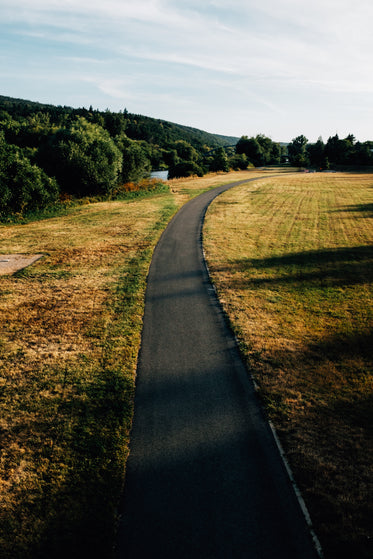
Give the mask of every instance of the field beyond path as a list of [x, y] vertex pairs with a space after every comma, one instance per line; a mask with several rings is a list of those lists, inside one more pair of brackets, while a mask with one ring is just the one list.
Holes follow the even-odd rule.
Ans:
[[156, 556], [168, 559], [245, 557], [267, 559], [304, 559], [317, 557], [313, 543], [268, 425], [261, 413], [253, 385], [239, 356], [234, 339], [226, 325], [212, 291], [204, 264], [201, 245], [201, 228], [206, 206], [225, 186], [195, 198], [181, 209], [164, 232], [154, 253], [148, 279], [142, 340], [138, 370], [134, 419], [127, 468], [122, 517], [119, 529], [118, 558], [139, 559]]
[[372, 392], [373, 260], [373, 174], [318, 174], [307, 175], [290, 175], [241, 186], [222, 195], [210, 207], [207, 214], [204, 235], [208, 263], [220, 299], [238, 337], [249, 367], [259, 386], [259, 393], [278, 432], [307, 504], [326, 557], [336, 559], [356, 557], [369, 559], [373, 555], [371, 526], [373, 495]]

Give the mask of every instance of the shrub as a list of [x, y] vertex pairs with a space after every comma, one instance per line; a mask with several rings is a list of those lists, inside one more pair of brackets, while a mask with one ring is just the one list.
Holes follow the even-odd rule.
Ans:
[[246, 155], [247, 154], [241, 153], [243, 154], [236, 154], [229, 159], [229, 163], [230, 167], [234, 170], [245, 170], [247, 169], [249, 165], [251, 165]]
[[204, 174], [202, 167], [192, 161], [183, 161], [169, 168], [169, 179], [175, 178], [186, 177], [196, 175], [200, 177]]
[[145, 178], [137, 182], [128, 182], [123, 184], [116, 187], [112, 194], [113, 198], [121, 199], [122, 198], [129, 198], [136, 197], [140, 195], [145, 195], [154, 193], [165, 192], [169, 191], [169, 188], [167, 184], [160, 180], [155, 178], [149, 179]]

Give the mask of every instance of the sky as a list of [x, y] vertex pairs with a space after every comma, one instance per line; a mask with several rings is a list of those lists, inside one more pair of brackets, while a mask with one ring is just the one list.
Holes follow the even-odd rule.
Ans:
[[124, 110], [198, 128], [209, 132], [234, 136], [264, 134], [275, 141], [286, 142], [303, 133], [312, 143], [320, 136], [325, 140], [337, 133], [342, 139], [352, 132], [359, 141], [373, 140], [373, 0], [171, 0], [0, 0], [0, 94], [49, 104], [117, 111]]

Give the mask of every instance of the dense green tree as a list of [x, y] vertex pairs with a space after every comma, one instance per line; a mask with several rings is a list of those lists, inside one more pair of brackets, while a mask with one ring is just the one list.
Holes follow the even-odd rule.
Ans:
[[249, 164], [248, 158], [247, 158], [246, 154], [235, 154], [229, 158], [229, 165], [231, 169], [236, 170], [244, 170], [248, 168]]
[[329, 161], [335, 163], [339, 163], [341, 159], [340, 155], [341, 151], [341, 145], [340, 140], [338, 134], [334, 135], [336, 136], [330, 137], [329, 137], [325, 147], [325, 154], [327, 158], [328, 156]]
[[166, 150], [163, 150], [162, 157], [164, 164], [168, 167], [175, 166], [180, 160], [180, 159], [176, 150], [177, 149], [170, 149]]
[[282, 152], [282, 148], [280, 144], [278, 143], [272, 142], [272, 145], [270, 149], [270, 158], [269, 163], [273, 165], [277, 165], [281, 163]]
[[329, 138], [326, 144], [325, 149], [325, 154], [332, 163], [336, 165], [340, 165], [342, 164], [346, 165], [354, 163], [354, 151], [355, 153], [354, 144], [355, 140], [354, 136], [350, 134], [344, 139], [340, 139], [337, 134], [334, 136]]
[[173, 147], [176, 151], [180, 159], [186, 161], [192, 161], [196, 162], [199, 158], [199, 155], [197, 151], [191, 144], [184, 140], [179, 140], [173, 143]]
[[352, 147], [355, 144], [356, 140], [355, 136], [354, 135], [350, 133], [345, 139]]
[[39, 154], [39, 161], [49, 174], [55, 176], [63, 191], [76, 196], [97, 195], [109, 194], [118, 183], [122, 169], [122, 154], [107, 131], [99, 126], [89, 122], [83, 117], [77, 117], [73, 122], [70, 128], [61, 128], [49, 138], [48, 142], [44, 145]]
[[151, 169], [159, 170], [168, 166], [164, 162], [163, 155], [163, 151], [158, 144], [150, 144], [143, 140], [137, 143], [141, 146], [148, 160], [149, 160]]
[[174, 178], [178, 178], [191, 176], [195, 175], [199, 176], [203, 176], [204, 172], [201, 166], [193, 161], [182, 161], [169, 168], [169, 177], [170, 179]]
[[315, 144], [307, 144], [306, 149], [307, 155], [311, 165], [317, 168], [326, 168], [326, 164], [325, 145], [321, 137], [320, 136]]
[[320, 137], [315, 144], [308, 144], [306, 148], [308, 157], [312, 166], [319, 168], [328, 169], [331, 164], [333, 167], [340, 166], [344, 167], [347, 166], [373, 165], [373, 143], [369, 142], [361, 143], [356, 141], [354, 135], [350, 134], [345, 138], [341, 140], [337, 134], [329, 138], [325, 145]]
[[242, 136], [239, 140], [236, 146], [236, 154], [245, 154], [250, 162], [255, 166], [259, 166], [263, 164], [263, 151], [261, 146], [257, 139], [253, 137]]
[[108, 111], [106, 111], [103, 116], [104, 122], [102, 126], [108, 131], [112, 138], [113, 137], [120, 135], [125, 132], [126, 127], [127, 123], [126, 119], [123, 114], [119, 113], [115, 113]]
[[251, 163], [256, 166], [261, 166], [269, 164], [276, 164], [280, 163], [282, 150], [280, 145], [274, 142], [268, 137], [262, 134], [259, 134], [255, 137], [242, 136], [239, 140], [236, 146], [236, 154], [245, 154]]
[[307, 165], [308, 165], [309, 161], [307, 155], [306, 148], [308, 140], [304, 135], [300, 135], [295, 138], [288, 145], [288, 153], [290, 161], [292, 165], [301, 167]]
[[6, 143], [3, 132], [0, 132], [0, 216], [5, 216], [11, 213], [18, 213], [22, 214], [30, 211], [39, 210], [57, 201], [59, 194], [58, 186], [55, 180], [47, 176], [45, 172], [37, 166], [32, 164], [29, 159], [25, 156], [21, 148]]
[[354, 158], [353, 163], [356, 165], [373, 165], [373, 142], [368, 141], [363, 143], [357, 142], [354, 146]]
[[262, 134], [258, 134], [255, 139], [256, 139], [261, 148], [261, 165], [266, 165], [271, 163], [273, 143], [271, 139]]
[[149, 175], [151, 168], [151, 163], [146, 151], [140, 142], [129, 139], [125, 134], [122, 134], [115, 139], [117, 147], [118, 147], [122, 155], [122, 166], [120, 176], [120, 182], [124, 183], [131, 182], [136, 182]]
[[212, 160], [210, 164], [210, 170], [214, 172], [222, 171], [224, 172], [228, 172], [229, 170], [229, 166], [228, 157], [225, 150], [221, 147], [216, 149], [213, 153]]
[[3, 113], [3, 117], [0, 121], [0, 131], [2, 131], [4, 135], [5, 141], [10, 144], [18, 145], [19, 139], [19, 134], [21, 127], [21, 121], [17, 120], [13, 118], [8, 114]]

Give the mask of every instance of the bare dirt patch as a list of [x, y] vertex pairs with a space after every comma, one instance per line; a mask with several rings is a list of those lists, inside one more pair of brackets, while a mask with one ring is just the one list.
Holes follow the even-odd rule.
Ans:
[[29, 266], [44, 256], [41, 254], [32, 254], [34, 255], [26, 254], [0, 254], [0, 275], [10, 275]]

